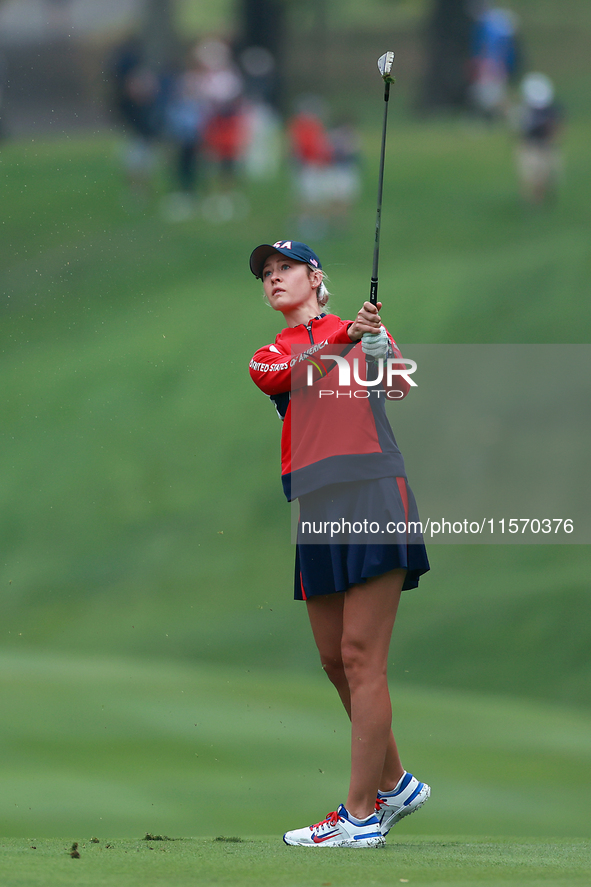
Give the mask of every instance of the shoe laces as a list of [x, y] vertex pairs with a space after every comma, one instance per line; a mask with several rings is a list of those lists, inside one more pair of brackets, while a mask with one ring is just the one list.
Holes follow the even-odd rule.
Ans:
[[385, 798], [381, 798], [378, 796], [375, 803], [375, 809], [378, 814], [380, 812], [382, 807], [387, 805], [388, 803], [387, 799]]
[[327, 815], [325, 819], [311, 827], [312, 830], [327, 826], [333, 827], [337, 825], [340, 817], [337, 811], [333, 811]]

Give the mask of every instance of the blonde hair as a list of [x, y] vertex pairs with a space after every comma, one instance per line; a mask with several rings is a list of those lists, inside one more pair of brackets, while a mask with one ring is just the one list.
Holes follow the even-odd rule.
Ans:
[[324, 281], [329, 279], [323, 271], [310, 264], [307, 265], [309, 271], [319, 271], [322, 275], [322, 280], [320, 284], [316, 289], [316, 296], [319, 308], [324, 308], [327, 304], [331, 295], [326, 286]]

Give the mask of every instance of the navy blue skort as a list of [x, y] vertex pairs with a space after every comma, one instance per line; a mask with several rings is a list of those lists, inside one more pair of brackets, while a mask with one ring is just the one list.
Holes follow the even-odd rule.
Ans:
[[343, 592], [352, 586], [400, 567], [407, 571], [402, 590], [417, 588], [420, 576], [430, 570], [415, 498], [404, 477], [386, 477], [377, 479], [329, 485], [299, 498], [300, 511], [296, 549], [294, 596], [296, 600], [306, 600], [313, 596]]

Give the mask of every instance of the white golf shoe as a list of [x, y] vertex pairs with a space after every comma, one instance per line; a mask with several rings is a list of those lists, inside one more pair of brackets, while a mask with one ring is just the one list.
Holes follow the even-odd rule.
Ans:
[[340, 805], [337, 811], [331, 813], [322, 821], [314, 825], [304, 828], [287, 832], [283, 837], [285, 843], [292, 846], [323, 847], [349, 847], [354, 848], [382, 846], [386, 843], [380, 829], [380, 825], [377, 815], [371, 815], [359, 825], [351, 821], [349, 814], [344, 806]]
[[378, 791], [376, 803], [376, 815], [379, 821], [382, 835], [387, 835], [390, 829], [404, 817], [416, 811], [429, 799], [431, 791], [430, 786], [418, 781], [412, 774], [405, 772], [395, 789], [391, 792], [385, 793]]

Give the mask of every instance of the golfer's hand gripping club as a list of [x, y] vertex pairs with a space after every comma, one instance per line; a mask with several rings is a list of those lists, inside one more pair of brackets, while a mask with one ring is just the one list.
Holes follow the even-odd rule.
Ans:
[[359, 310], [355, 319], [348, 328], [348, 336], [352, 342], [359, 342], [366, 334], [370, 339], [380, 334], [382, 327], [381, 318], [379, 314], [381, 303], [373, 305], [367, 300]]

